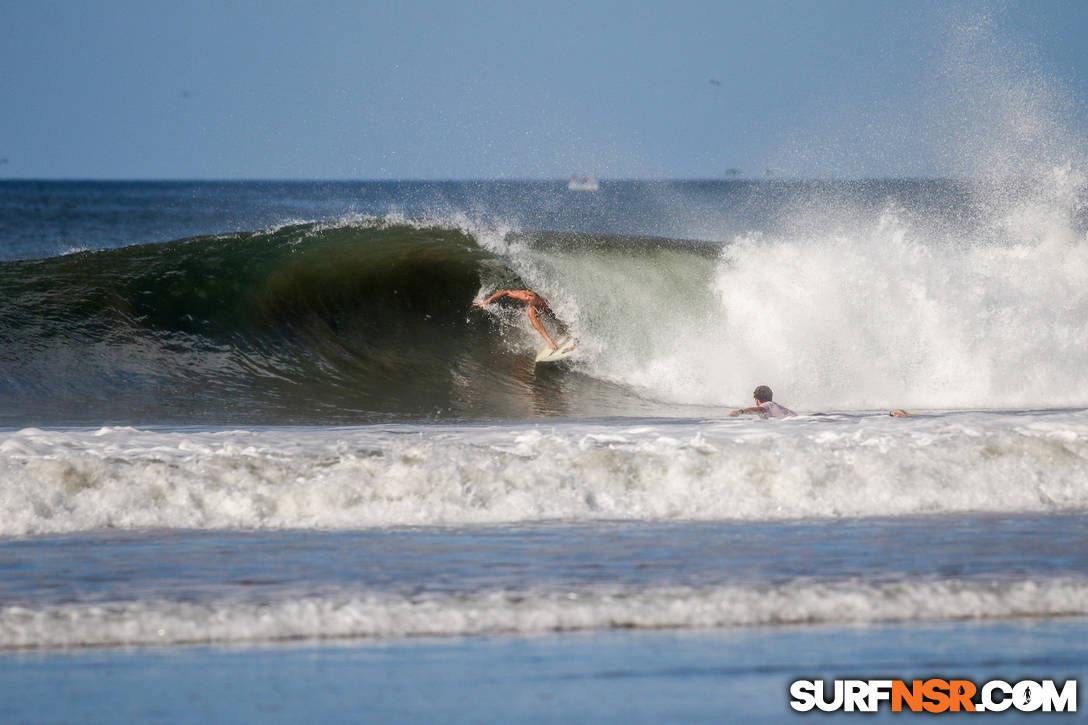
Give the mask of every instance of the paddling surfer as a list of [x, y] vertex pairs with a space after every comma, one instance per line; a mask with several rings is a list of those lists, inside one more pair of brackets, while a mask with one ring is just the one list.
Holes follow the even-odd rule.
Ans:
[[777, 403], [773, 402], [773, 392], [767, 385], [760, 385], [754, 391], [753, 395], [757, 406], [735, 410], [730, 413], [731, 418], [746, 414], [756, 414], [766, 418], [783, 418], [796, 415], [794, 412]]
[[558, 325], [560, 324], [546, 301], [534, 291], [526, 289], [500, 289], [483, 301], [475, 300], [472, 304], [483, 309], [493, 302], [504, 297], [508, 297], [524, 302], [527, 306], [526, 311], [531, 324], [545, 340], [553, 351], [558, 349], [558, 345], [554, 341], [545, 328], [541, 319], [543, 316]]
[[[755, 389], [753, 396], [757, 404], [756, 406], [732, 411], [729, 417], [737, 417], [744, 414], [755, 414], [765, 418], [781, 418], [793, 416], [797, 414], [772, 400], [773, 393], [769, 386], [761, 385]], [[889, 417], [904, 418], [917, 417], [913, 414], [903, 409], [897, 409], [888, 413]]]

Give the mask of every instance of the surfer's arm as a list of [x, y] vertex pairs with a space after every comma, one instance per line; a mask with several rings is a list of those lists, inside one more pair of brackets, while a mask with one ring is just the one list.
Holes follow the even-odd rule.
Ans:
[[547, 307], [547, 303], [541, 297], [531, 290], [519, 289], [502, 289], [497, 291], [484, 301], [475, 303], [477, 306], [484, 307], [501, 298], [507, 297], [524, 302], [532, 306]]
[[753, 407], [734, 410], [730, 413], [730, 417], [736, 417], [745, 414], [757, 414], [765, 416], [767, 412], [762, 408], [757, 406]]
[[475, 301], [473, 304], [479, 307], [486, 307], [496, 300], [506, 296], [510, 296], [510, 290], [502, 289], [497, 291], [485, 300], [481, 301]]

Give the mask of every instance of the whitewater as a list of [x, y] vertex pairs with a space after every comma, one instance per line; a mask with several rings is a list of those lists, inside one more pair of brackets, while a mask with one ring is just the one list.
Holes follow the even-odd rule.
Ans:
[[179, 529], [352, 529], [397, 526], [450, 526], [567, 521], [767, 520], [978, 513], [1078, 513], [1088, 508], [1088, 416], [1080, 411], [1039, 413], [950, 413], [900, 420], [881, 414], [801, 417], [784, 421], [658, 420], [457, 426], [453, 425], [186, 431], [124, 428], [60, 430], [24, 429], [0, 434], [4, 518], [0, 535], [59, 534], [98, 530]]

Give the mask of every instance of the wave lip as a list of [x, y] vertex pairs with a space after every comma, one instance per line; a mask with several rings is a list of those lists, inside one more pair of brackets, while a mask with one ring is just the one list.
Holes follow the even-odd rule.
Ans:
[[808, 625], [858, 625], [897, 622], [1088, 616], [1088, 581], [1077, 579], [1028, 579], [1017, 581], [940, 580], [867, 583], [852, 581], [817, 583], [798, 581], [785, 584], [704, 588], [664, 587], [643, 590], [601, 589], [574, 591], [501, 590], [460, 595], [419, 595], [410, 597], [363, 593], [333, 597], [304, 597], [275, 602], [125, 602], [57, 605], [36, 609], [14, 606], [0, 607], [0, 650], [139, 645], [171, 645], [355, 638], [398, 638], [416, 636], [461, 636], [631, 629], [684, 629]]

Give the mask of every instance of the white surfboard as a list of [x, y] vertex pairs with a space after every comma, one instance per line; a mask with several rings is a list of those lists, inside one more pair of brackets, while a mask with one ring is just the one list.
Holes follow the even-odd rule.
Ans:
[[553, 350], [549, 347], [540, 350], [535, 359], [536, 362], [556, 362], [567, 358], [573, 354], [577, 349], [580, 341], [567, 336], [557, 341], [557, 349]]

